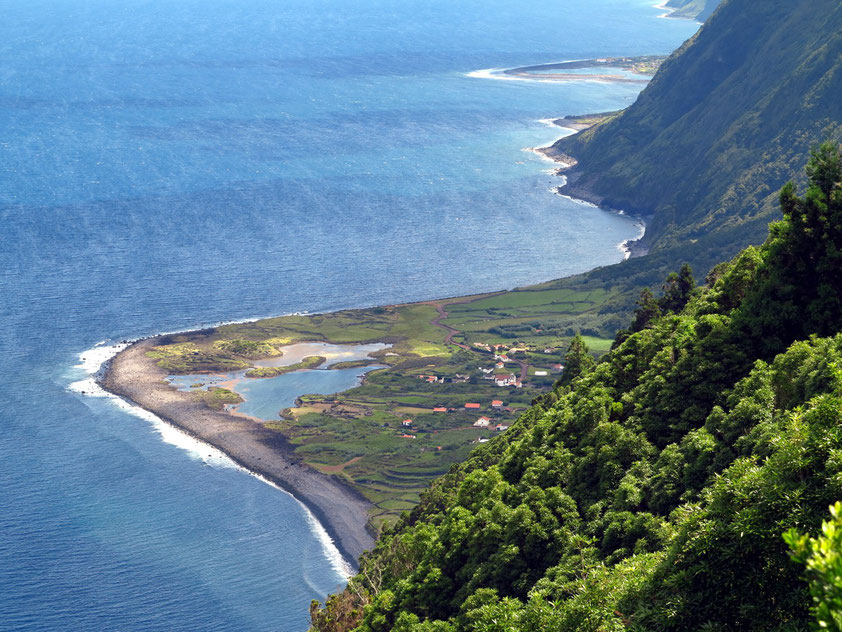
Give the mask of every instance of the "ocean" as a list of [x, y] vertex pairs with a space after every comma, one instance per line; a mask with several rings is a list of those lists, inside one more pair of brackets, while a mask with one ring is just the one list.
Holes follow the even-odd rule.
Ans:
[[693, 22], [662, 19], [650, 0], [401, 1], [397, 0], [5, 0], [0, 25], [0, 402], [0, 630], [241, 630], [304, 631], [309, 603], [342, 586], [349, 571], [318, 524], [294, 498], [236, 468], [225, 458], [111, 397], [92, 397], [88, 377], [115, 343], [155, 333], [269, 315], [376, 305], [508, 288], [575, 273], [623, 259], [618, 244], [640, 234], [636, 221], [552, 194], [552, 166], [524, 148], [546, 145], [563, 133], [540, 122], [551, 117], [619, 109], [634, 101], [639, 84], [566, 83], [478, 78], [474, 71], [596, 57], [669, 53], [698, 28]]

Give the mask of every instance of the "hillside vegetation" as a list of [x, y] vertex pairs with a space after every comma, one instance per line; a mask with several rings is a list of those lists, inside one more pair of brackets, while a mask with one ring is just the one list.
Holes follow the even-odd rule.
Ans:
[[[827, 143], [814, 153], [807, 169], [809, 187], [802, 198], [790, 184], [778, 195], [784, 219], [772, 224], [769, 240], [712, 269], [703, 288], [694, 289], [686, 269], [669, 279], [659, 300], [644, 292], [632, 326], [619, 334], [612, 350], [595, 366], [584, 354], [581, 339], [572, 346], [563, 378], [505, 434], [482, 446], [430, 487], [417, 507], [383, 535], [345, 591], [312, 608], [314, 630], [410, 631], [797, 630], [809, 628], [812, 589], [820, 619], [838, 622], [839, 564], [826, 548], [837, 539], [838, 512], [816, 541], [799, 534], [816, 534], [831, 503], [842, 498], [842, 230], [842, 157], [836, 147]], [[812, 586], [808, 586], [800, 559], [807, 560]]]
[[566, 192], [649, 217], [646, 234], [638, 250], [652, 254], [648, 262], [612, 268], [590, 278], [609, 278], [626, 283], [652, 283], [651, 273], [677, 267], [685, 259], [703, 274], [717, 261], [730, 258], [746, 245], [763, 243], [769, 221], [777, 218], [776, 193], [790, 178], [802, 184], [801, 172], [806, 151], [824, 140], [841, 138], [842, 128], [842, 7], [837, 0], [794, 2], [790, 0], [725, 0], [697, 34], [665, 61], [649, 85], [623, 114], [588, 131], [557, 141], [555, 149], [578, 160]]

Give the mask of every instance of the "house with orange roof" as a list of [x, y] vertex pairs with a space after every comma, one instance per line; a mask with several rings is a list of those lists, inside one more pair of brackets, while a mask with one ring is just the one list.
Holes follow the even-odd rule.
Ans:
[[465, 403], [464, 408], [467, 409], [479, 409], [481, 408], [481, 404], [477, 403]]

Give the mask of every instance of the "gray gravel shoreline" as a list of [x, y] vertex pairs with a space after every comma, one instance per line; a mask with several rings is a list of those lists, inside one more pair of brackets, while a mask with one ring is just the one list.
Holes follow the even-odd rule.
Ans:
[[288, 491], [311, 511], [324, 527], [342, 554], [356, 570], [359, 554], [373, 546], [374, 538], [368, 527], [368, 515], [371, 505], [362, 495], [338, 479], [321, 473], [301, 463], [286, 440], [279, 434], [251, 420], [214, 410], [164, 382], [166, 375], [145, 353], [159, 342], [157, 337], [136, 342], [115, 356], [97, 380], [104, 389], [128, 400], [193, 436], [221, 450], [239, 465]]

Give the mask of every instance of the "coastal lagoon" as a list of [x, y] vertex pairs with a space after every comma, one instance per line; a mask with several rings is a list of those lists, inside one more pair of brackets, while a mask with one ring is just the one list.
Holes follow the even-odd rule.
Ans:
[[3, 369], [0, 514], [0, 628], [29, 630], [305, 630], [309, 602], [340, 586], [347, 570], [309, 513], [293, 498], [240, 470], [222, 455], [114, 398], [95, 397], [89, 374], [120, 340], [245, 318], [409, 301], [509, 288], [620, 261], [619, 243], [639, 233], [635, 221], [552, 195], [551, 165], [523, 149], [548, 144], [562, 133], [539, 120], [625, 107], [642, 85], [581, 82], [506, 81], [467, 76], [478, 69], [515, 67], [573, 59], [668, 53], [697, 29], [692, 22], [660, 19], [651, 2], [622, 0], [410, 2], [379, 0], [76, 1], [6, 0], [0, 31], [0, 360]]
[[[318, 356], [326, 359], [319, 368], [298, 370], [269, 378], [248, 378], [245, 371], [211, 375], [201, 374], [170, 376], [169, 381], [181, 390], [189, 391], [194, 388], [207, 389], [215, 387], [224, 387], [241, 395], [245, 401], [240, 404], [227, 407], [232, 411], [267, 421], [279, 419], [281, 410], [294, 406], [297, 398], [306, 394], [331, 394], [348, 390], [360, 384], [366, 373], [385, 366], [376, 364], [369, 354], [387, 349], [389, 345], [381, 343], [362, 345], [340, 345], [317, 342], [295, 344], [280, 348], [282, 356], [254, 362], [257, 367], [289, 367], [309, 357]], [[371, 366], [331, 369], [338, 363], [371, 360]]]
[[357, 386], [366, 372], [382, 367], [377, 365], [365, 368], [327, 369], [316, 369], [297, 371], [272, 378], [244, 380], [233, 387], [234, 391], [240, 394], [246, 401], [234, 408], [236, 412], [266, 420], [277, 420], [281, 409], [294, 406], [296, 398], [304, 394], [330, 394], [340, 392]]

